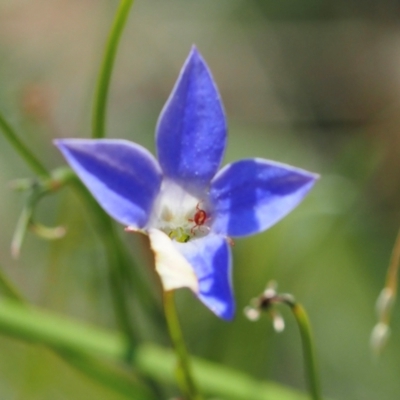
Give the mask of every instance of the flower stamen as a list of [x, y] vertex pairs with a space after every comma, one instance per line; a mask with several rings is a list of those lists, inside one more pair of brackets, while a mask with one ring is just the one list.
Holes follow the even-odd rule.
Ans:
[[170, 231], [168, 235], [171, 239], [181, 243], [185, 243], [189, 241], [191, 238], [191, 236], [185, 232], [185, 230], [181, 227], [179, 227], [175, 229]]
[[[189, 222], [194, 222], [195, 225], [191, 228], [191, 234], [193, 235], [195, 234], [194, 230], [196, 229], [200, 229], [200, 227], [204, 226], [205, 222], [210, 218], [207, 214], [205, 210], [204, 210], [199, 207], [200, 203], [200, 201], [196, 206], [196, 211], [193, 218], [188, 219]], [[209, 228], [207, 226], [208, 230], [209, 232]]]

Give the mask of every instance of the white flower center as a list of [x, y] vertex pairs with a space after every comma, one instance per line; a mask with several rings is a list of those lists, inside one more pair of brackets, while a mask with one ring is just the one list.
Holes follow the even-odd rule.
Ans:
[[169, 180], [164, 180], [162, 184], [160, 192], [155, 202], [152, 213], [146, 229], [156, 228], [166, 233], [170, 238], [179, 242], [186, 242], [194, 238], [203, 237], [209, 233], [209, 227], [208, 225], [210, 218], [209, 212], [207, 210], [206, 198], [199, 198], [187, 192], [184, 188]]

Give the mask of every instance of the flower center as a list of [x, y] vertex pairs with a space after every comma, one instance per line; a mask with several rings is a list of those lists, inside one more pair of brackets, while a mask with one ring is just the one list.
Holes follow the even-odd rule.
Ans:
[[210, 221], [210, 214], [208, 210], [206, 202], [207, 195], [205, 193], [204, 198], [199, 198], [189, 193], [185, 189], [173, 182], [164, 180], [158, 197], [155, 202], [151, 217], [148, 224], [147, 228], [155, 228], [164, 232], [173, 240], [184, 243], [196, 238], [202, 237], [208, 235], [210, 229], [208, 225]]

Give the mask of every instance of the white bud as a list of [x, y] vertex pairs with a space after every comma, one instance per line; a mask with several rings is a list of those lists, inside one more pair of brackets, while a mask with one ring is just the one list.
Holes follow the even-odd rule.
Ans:
[[256, 321], [258, 320], [260, 316], [260, 311], [257, 309], [249, 306], [244, 309], [244, 313], [247, 318], [251, 321]]
[[375, 325], [372, 332], [370, 342], [371, 346], [375, 353], [379, 354], [385, 346], [390, 335], [390, 329], [388, 325], [384, 323], [380, 322], [379, 323]]
[[263, 293], [263, 297], [267, 298], [267, 299], [275, 297], [277, 294], [277, 282], [272, 280], [273, 281], [268, 282], [267, 286]]
[[281, 314], [274, 312], [272, 315], [273, 324], [274, 330], [278, 333], [280, 333], [284, 331], [285, 327], [285, 323], [283, 318], [281, 315]]

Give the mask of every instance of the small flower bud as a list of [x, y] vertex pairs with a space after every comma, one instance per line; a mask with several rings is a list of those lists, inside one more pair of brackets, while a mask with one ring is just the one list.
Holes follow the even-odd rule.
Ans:
[[390, 335], [390, 328], [387, 324], [380, 322], [376, 324], [372, 332], [371, 337], [370, 343], [372, 348], [375, 353], [379, 354], [385, 346]]
[[285, 327], [285, 323], [283, 318], [282, 315], [276, 312], [272, 312], [271, 315], [273, 323], [274, 330], [278, 333], [280, 333], [284, 331]]
[[244, 313], [247, 318], [251, 321], [256, 321], [258, 320], [260, 316], [260, 310], [250, 306], [248, 306], [244, 309]]

